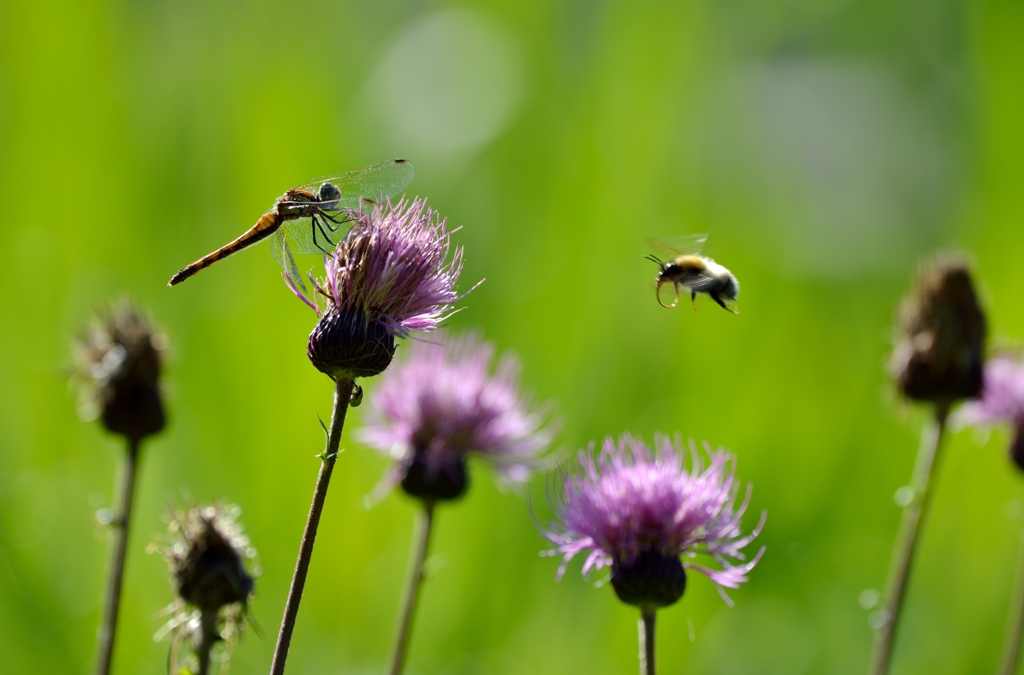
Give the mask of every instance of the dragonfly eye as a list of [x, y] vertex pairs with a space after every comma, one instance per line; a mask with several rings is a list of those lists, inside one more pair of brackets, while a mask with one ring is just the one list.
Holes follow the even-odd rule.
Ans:
[[333, 184], [325, 181], [320, 187], [318, 191], [318, 200], [325, 202], [337, 202], [341, 197], [340, 190]]

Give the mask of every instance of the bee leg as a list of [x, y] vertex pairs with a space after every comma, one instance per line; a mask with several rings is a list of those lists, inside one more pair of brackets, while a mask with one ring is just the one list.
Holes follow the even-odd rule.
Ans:
[[694, 313], [697, 313], [697, 310], [695, 302], [697, 295], [696, 291], [691, 291], [691, 302], [693, 307]]
[[663, 282], [659, 280], [656, 287], [656, 297], [659, 304], [661, 306], [664, 308], [671, 309], [675, 307], [678, 303], [679, 299], [679, 294], [678, 287], [676, 287], [677, 294], [675, 300], [669, 305], [664, 304], [660, 296], [660, 289]]
[[715, 295], [711, 295], [712, 299], [719, 305], [724, 309], [730, 312], [735, 314], [739, 314], [738, 311], [731, 308], [719, 297]]

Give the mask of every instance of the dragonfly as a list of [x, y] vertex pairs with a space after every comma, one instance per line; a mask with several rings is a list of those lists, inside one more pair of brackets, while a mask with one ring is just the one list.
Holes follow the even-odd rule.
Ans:
[[413, 164], [401, 158], [337, 175], [319, 178], [285, 192], [274, 204], [250, 229], [236, 239], [181, 269], [168, 282], [169, 287], [178, 284], [220, 260], [269, 237], [275, 259], [288, 275], [302, 283], [294, 255], [328, 253], [334, 245], [331, 236], [360, 213], [367, 205], [372, 206], [379, 200], [398, 195], [410, 184], [416, 174]]

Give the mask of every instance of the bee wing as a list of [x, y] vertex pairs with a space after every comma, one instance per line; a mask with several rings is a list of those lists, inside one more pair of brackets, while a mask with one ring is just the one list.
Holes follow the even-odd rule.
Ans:
[[708, 236], [707, 234], [696, 234], [665, 238], [650, 238], [646, 240], [647, 245], [653, 250], [661, 252], [666, 252], [674, 257], [679, 255], [696, 254], [700, 253], [703, 248]]
[[717, 280], [705, 272], [695, 272], [680, 280], [680, 283], [694, 292], [707, 292], [715, 286]]

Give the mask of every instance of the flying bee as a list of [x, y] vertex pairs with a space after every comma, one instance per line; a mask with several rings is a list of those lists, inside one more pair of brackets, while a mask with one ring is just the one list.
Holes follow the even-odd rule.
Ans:
[[[660, 271], [656, 279], [656, 295], [659, 305], [666, 308], [674, 308], [678, 303], [683, 289], [689, 290], [693, 307], [696, 313], [696, 298], [699, 293], [707, 295], [724, 309], [738, 315], [740, 313], [733, 305], [739, 296], [739, 282], [730, 271], [710, 258], [698, 254], [707, 236], [699, 235], [683, 239], [681, 243], [673, 241], [652, 240], [648, 241], [672, 252], [676, 256], [667, 263], [651, 254], [644, 257], [660, 266]], [[663, 302], [660, 294], [661, 286], [668, 283], [674, 284], [677, 298], [668, 306]], [[688, 249], [696, 249], [696, 252], [682, 252]]]

